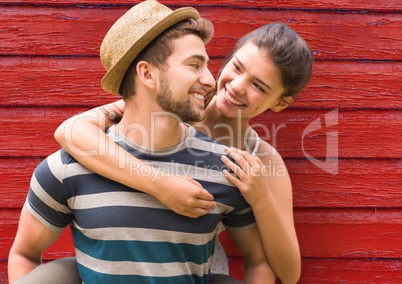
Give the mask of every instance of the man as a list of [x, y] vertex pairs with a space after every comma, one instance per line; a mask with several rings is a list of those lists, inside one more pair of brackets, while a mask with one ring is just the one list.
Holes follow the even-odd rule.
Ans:
[[[224, 164], [219, 159], [224, 154], [222, 145], [178, 120], [193, 121], [204, 119], [204, 96], [216, 84], [207, 66], [209, 60], [204, 45], [212, 38], [213, 28], [210, 22], [200, 17], [194, 8], [184, 8], [173, 11], [155, 1], [145, 1], [132, 8], [115, 23], [106, 35], [101, 47], [101, 60], [107, 72], [102, 81], [102, 87], [108, 92], [121, 95], [125, 101], [126, 107], [122, 120], [109, 130], [109, 136], [132, 154], [164, 173], [188, 174], [214, 195], [217, 205], [211, 213], [196, 219], [184, 217], [169, 210], [152, 196], [131, 189], [90, 172], [62, 150], [51, 155], [35, 169], [27, 199], [23, 208], [17, 234], [9, 255], [9, 281], [13, 283], [40, 265], [42, 252], [52, 244], [67, 225], [71, 226], [80, 277], [84, 283], [207, 283], [218, 223], [222, 221], [245, 257], [245, 280], [249, 283], [264, 283], [270, 272], [259, 237], [252, 211], [239, 192], [221, 173]], [[141, 167], [133, 166], [133, 170], [141, 171]]]

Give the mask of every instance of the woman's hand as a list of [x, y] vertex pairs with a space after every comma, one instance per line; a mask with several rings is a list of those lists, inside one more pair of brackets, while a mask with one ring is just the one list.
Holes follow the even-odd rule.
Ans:
[[225, 148], [225, 152], [236, 162], [231, 161], [228, 157], [222, 156], [221, 158], [228, 168], [233, 171], [234, 175], [225, 170], [223, 172], [226, 178], [234, 184], [240, 191], [248, 203], [252, 206], [256, 205], [259, 201], [263, 202], [270, 193], [268, 180], [270, 171], [268, 167], [264, 165], [260, 158], [253, 156], [247, 152], [232, 147], [230, 148]]
[[178, 214], [193, 218], [197, 218], [209, 213], [217, 204], [213, 201], [213, 196], [196, 181], [188, 177], [177, 175], [172, 176], [165, 176], [157, 182], [162, 182], [157, 186], [157, 190], [152, 194], [158, 199], [167, 207]]

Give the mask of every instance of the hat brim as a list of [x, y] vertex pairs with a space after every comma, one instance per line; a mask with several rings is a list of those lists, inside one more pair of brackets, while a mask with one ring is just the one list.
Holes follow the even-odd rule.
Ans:
[[131, 64], [141, 51], [159, 35], [163, 32], [179, 22], [189, 19], [197, 19], [201, 17], [196, 9], [189, 7], [179, 8], [157, 23], [136, 41], [136, 42], [107, 72], [102, 79], [101, 85], [104, 90], [113, 94], [120, 95], [119, 89], [126, 72]]

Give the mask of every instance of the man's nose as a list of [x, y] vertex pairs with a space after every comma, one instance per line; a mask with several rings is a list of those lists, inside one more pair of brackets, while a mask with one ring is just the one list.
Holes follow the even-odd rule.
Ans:
[[205, 68], [205, 69], [202, 75], [201, 74], [200, 83], [203, 85], [207, 88], [214, 88], [215, 86], [215, 80], [212, 74], [208, 68]]

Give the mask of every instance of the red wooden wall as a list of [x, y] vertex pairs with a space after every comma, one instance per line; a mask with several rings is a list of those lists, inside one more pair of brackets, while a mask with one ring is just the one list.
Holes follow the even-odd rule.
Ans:
[[[268, 1], [246, 0], [229, 1], [199, 0], [160, 0], [173, 9], [191, 4], [215, 24], [216, 36], [207, 47], [212, 60], [212, 71], [216, 74], [224, 55], [228, 53], [238, 37], [266, 23], [282, 20], [296, 30], [310, 45], [315, 55], [315, 63], [311, 82], [291, 108], [279, 114], [266, 113], [253, 121], [264, 138], [276, 146], [284, 158], [290, 172], [294, 187], [295, 220], [303, 258], [301, 283], [402, 283], [402, 196], [401, 192], [402, 168], [402, 2], [398, 0], [378, 1], [320, 0]], [[32, 171], [43, 158], [58, 148], [52, 134], [57, 125], [72, 114], [117, 99], [101, 90], [99, 83], [104, 72], [98, 58], [99, 47], [104, 35], [113, 22], [137, 1], [107, 0], [8, 0], [0, 2], [0, 260], [0, 283], [7, 283], [7, 255], [16, 231], [19, 213], [25, 197]], [[46, 253], [46, 260], [73, 254], [67, 232], [60, 241]], [[241, 263], [235, 250], [230, 248], [232, 274], [241, 276]]]

